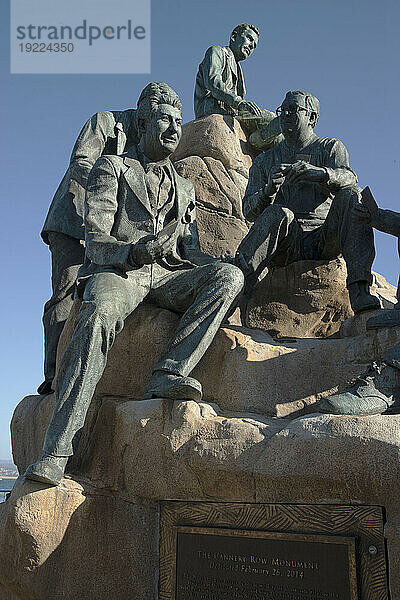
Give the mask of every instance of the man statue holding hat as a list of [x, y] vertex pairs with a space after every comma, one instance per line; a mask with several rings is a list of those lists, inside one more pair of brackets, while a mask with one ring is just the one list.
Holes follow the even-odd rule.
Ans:
[[258, 44], [260, 32], [256, 26], [249, 24], [240, 24], [233, 29], [228, 46], [214, 45], [208, 48], [202, 61], [199, 66], [195, 84], [194, 101], [194, 108], [196, 119], [215, 114], [230, 115], [239, 120], [249, 135], [249, 140], [254, 146], [264, 149], [272, 146], [281, 139], [279, 124], [279, 120], [273, 112], [259, 107], [256, 103], [245, 99], [246, 89], [242, 69], [240, 63], [251, 56]]

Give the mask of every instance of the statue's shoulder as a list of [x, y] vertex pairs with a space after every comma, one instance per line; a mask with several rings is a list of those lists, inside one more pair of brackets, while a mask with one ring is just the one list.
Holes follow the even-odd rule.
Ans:
[[328, 150], [333, 148], [335, 145], [338, 146], [343, 146], [344, 144], [339, 139], [331, 137], [316, 137], [316, 138], [313, 143], [315, 143], [321, 146], [322, 146]]
[[105, 167], [107, 165], [111, 164], [114, 170], [120, 170], [123, 166], [125, 161], [124, 160], [125, 155], [119, 155], [107, 154], [99, 157], [94, 164], [93, 169], [101, 167]]
[[93, 117], [89, 120], [95, 120], [100, 122], [109, 123], [115, 123], [116, 119], [118, 118], [117, 115], [118, 115], [123, 111], [100, 111], [91, 116]]
[[226, 48], [218, 45], [214, 45], [209, 47], [206, 51], [205, 56], [205, 60], [210, 60], [214, 57], [217, 57], [221, 58], [225, 57], [226, 53]]

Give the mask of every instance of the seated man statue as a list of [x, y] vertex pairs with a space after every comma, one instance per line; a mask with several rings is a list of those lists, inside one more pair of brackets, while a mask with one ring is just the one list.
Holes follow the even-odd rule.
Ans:
[[69, 166], [54, 196], [41, 233], [44, 242], [49, 245], [52, 257], [52, 297], [45, 303], [43, 316], [44, 334], [44, 380], [38, 389], [38, 394], [49, 394], [52, 390], [52, 382], [55, 375], [56, 359], [58, 341], [72, 306], [77, 273], [84, 260], [84, 230], [83, 217], [86, 186], [89, 173], [97, 159], [104, 154], [121, 154], [137, 140], [135, 110], [129, 109], [122, 111], [106, 111], [95, 114], [86, 122], [79, 135], [73, 149]]
[[[229, 46], [212, 46], [206, 51], [205, 56], [199, 67], [196, 79], [194, 97], [194, 109], [196, 119], [213, 114], [233, 115], [240, 120], [247, 131], [251, 136], [250, 141], [257, 140], [256, 145], [260, 147], [274, 140], [280, 135], [279, 123], [274, 112], [259, 108], [255, 102], [245, 100], [245, 85], [240, 62], [248, 58], [253, 52], [259, 42], [259, 29], [253, 25], [245, 24], [240, 24], [232, 31]], [[262, 127], [262, 140], [257, 132]]]
[[[188, 399], [199, 401], [202, 396], [201, 383], [188, 376], [208, 348], [232, 302], [241, 291], [244, 281], [240, 269], [207, 256], [200, 251], [195, 216], [194, 188], [190, 182], [178, 175], [168, 157], [177, 148], [181, 135], [181, 105], [177, 95], [166, 83], [150, 83], [142, 92], [136, 109], [140, 143], [121, 156], [104, 156], [98, 159], [89, 176], [85, 204], [85, 232], [86, 247], [85, 262], [78, 275], [78, 292], [82, 298], [82, 305], [76, 319], [72, 339], [62, 358], [56, 381], [56, 406], [46, 434], [43, 456], [26, 470], [25, 477], [56, 486], [62, 478], [68, 458], [72, 454], [97, 384], [106, 366], [108, 352], [112, 345], [116, 334], [122, 330], [125, 320], [144, 299], [182, 314], [178, 328], [155, 366], [145, 393], [145, 398]], [[139, 363], [131, 368], [141, 368]]]
[[347, 284], [352, 308], [355, 313], [380, 307], [379, 299], [371, 294], [369, 288], [372, 279], [371, 268], [375, 253], [371, 226], [359, 222], [352, 209], [359, 201], [356, 176], [349, 166], [348, 154], [344, 145], [338, 139], [317, 137], [313, 131], [319, 117], [320, 107], [318, 99], [307, 91], [289, 91], [277, 112], [280, 116], [280, 122], [284, 140], [273, 148], [259, 155], [255, 160], [250, 170], [248, 186], [243, 201], [243, 212], [247, 220], [255, 222], [239, 246], [235, 260], [242, 268], [246, 276], [248, 296], [262, 271], [267, 267], [279, 267], [301, 260], [330, 260], [342, 254], [347, 265]]
[[[323, 399], [320, 404], [318, 410], [325, 413], [360, 416], [395, 412], [399, 412], [400, 408], [400, 342], [388, 352], [382, 360], [374, 362], [344, 391]], [[355, 207], [361, 221], [369, 224], [381, 231], [399, 237], [399, 255], [400, 253], [400, 213], [375, 207], [372, 202]], [[383, 310], [372, 317], [366, 322], [367, 329], [400, 326], [400, 306], [398, 302], [393, 309]], [[398, 286], [398, 297], [400, 291]]]

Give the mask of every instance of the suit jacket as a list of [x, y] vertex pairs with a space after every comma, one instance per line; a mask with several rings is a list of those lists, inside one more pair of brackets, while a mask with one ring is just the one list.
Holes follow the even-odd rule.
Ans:
[[240, 65], [236, 60], [233, 53], [229, 47], [212, 46], [207, 50], [204, 58], [200, 65], [196, 79], [194, 98], [194, 107], [196, 119], [211, 114], [236, 114], [239, 103], [244, 100], [245, 94], [245, 88], [242, 70]]
[[80, 240], [84, 240], [84, 226], [83, 222], [86, 185], [90, 171], [97, 159], [103, 154], [122, 154], [128, 146], [137, 141], [135, 110], [130, 109], [123, 111], [108, 111], [96, 113], [86, 122], [79, 135], [73, 149], [69, 166], [55, 194], [47, 215], [41, 234], [44, 241], [48, 243], [47, 232], [54, 232], [61, 233]]
[[[128, 152], [121, 156], [104, 156], [98, 159], [89, 176], [86, 195], [85, 208], [86, 249], [85, 264], [81, 267], [78, 277], [79, 281], [95, 273], [109, 271], [125, 276], [131, 271], [140, 269], [143, 273], [150, 272], [151, 265], [138, 265], [133, 262], [131, 249], [133, 245], [147, 236], [156, 234], [156, 211], [150, 204], [144, 176], [144, 169], [139, 160], [136, 147], [132, 146]], [[175, 249], [171, 256], [159, 261], [159, 265], [168, 270], [188, 268], [214, 260], [200, 251], [197, 227], [195, 216], [195, 196], [193, 184], [179, 175], [170, 162], [175, 192], [174, 205], [170, 215], [170, 221], [176, 221], [175, 238]]]

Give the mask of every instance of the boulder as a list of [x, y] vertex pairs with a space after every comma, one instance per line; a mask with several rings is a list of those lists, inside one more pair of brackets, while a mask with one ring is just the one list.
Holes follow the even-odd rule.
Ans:
[[[337, 334], [343, 323], [353, 315], [346, 285], [347, 270], [343, 257], [328, 261], [300, 261], [281, 268], [274, 269], [267, 273], [256, 286], [249, 302], [245, 323], [250, 327], [263, 329], [276, 338], [292, 337], [297, 338], [325, 338]], [[391, 308], [396, 300], [396, 288], [388, 283], [381, 275], [374, 274], [372, 293], [379, 297], [384, 308]]]
[[219, 115], [213, 115], [184, 124], [181, 142], [173, 158], [178, 173], [192, 182], [195, 189], [197, 209], [197, 215], [200, 243], [202, 250], [217, 258], [226, 253], [234, 255], [239, 244], [248, 231], [248, 227], [242, 213], [242, 203], [248, 180], [248, 173], [252, 160], [253, 152], [246, 140], [246, 135], [237, 120]]
[[244, 197], [247, 184], [247, 180], [244, 176], [232, 177], [233, 170], [227, 171], [222, 162], [209, 157], [203, 159], [197, 156], [190, 156], [175, 163], [175, 167], [180, 175], [192, 181], [195, 188], [197, 205], [204, 207], [233, 216], [244, 222], [242, 211], [242, 198]]
[[248, 229], [244, 221], [242, 221], [230, 215], [226, 215], [200, 206], [197, 209], [197, 220], [199, 232], [200, 246], [202, 250], [208, 254], [217, 258], [227, 254], [234, 256], [241, 241], [247, 233]]
[[248, 143], [246, 134], [238, 121], [231, 116], [221, 115], [210, 115], [184, 124], [182, 128], [182, 136], [178, 148], [172, 156], [173, 162], [195, 155], [201, 157], [211, 157], [221, 162], [227, 170], [232, 169], [247, 177], [253, 159], [259, 152]]

